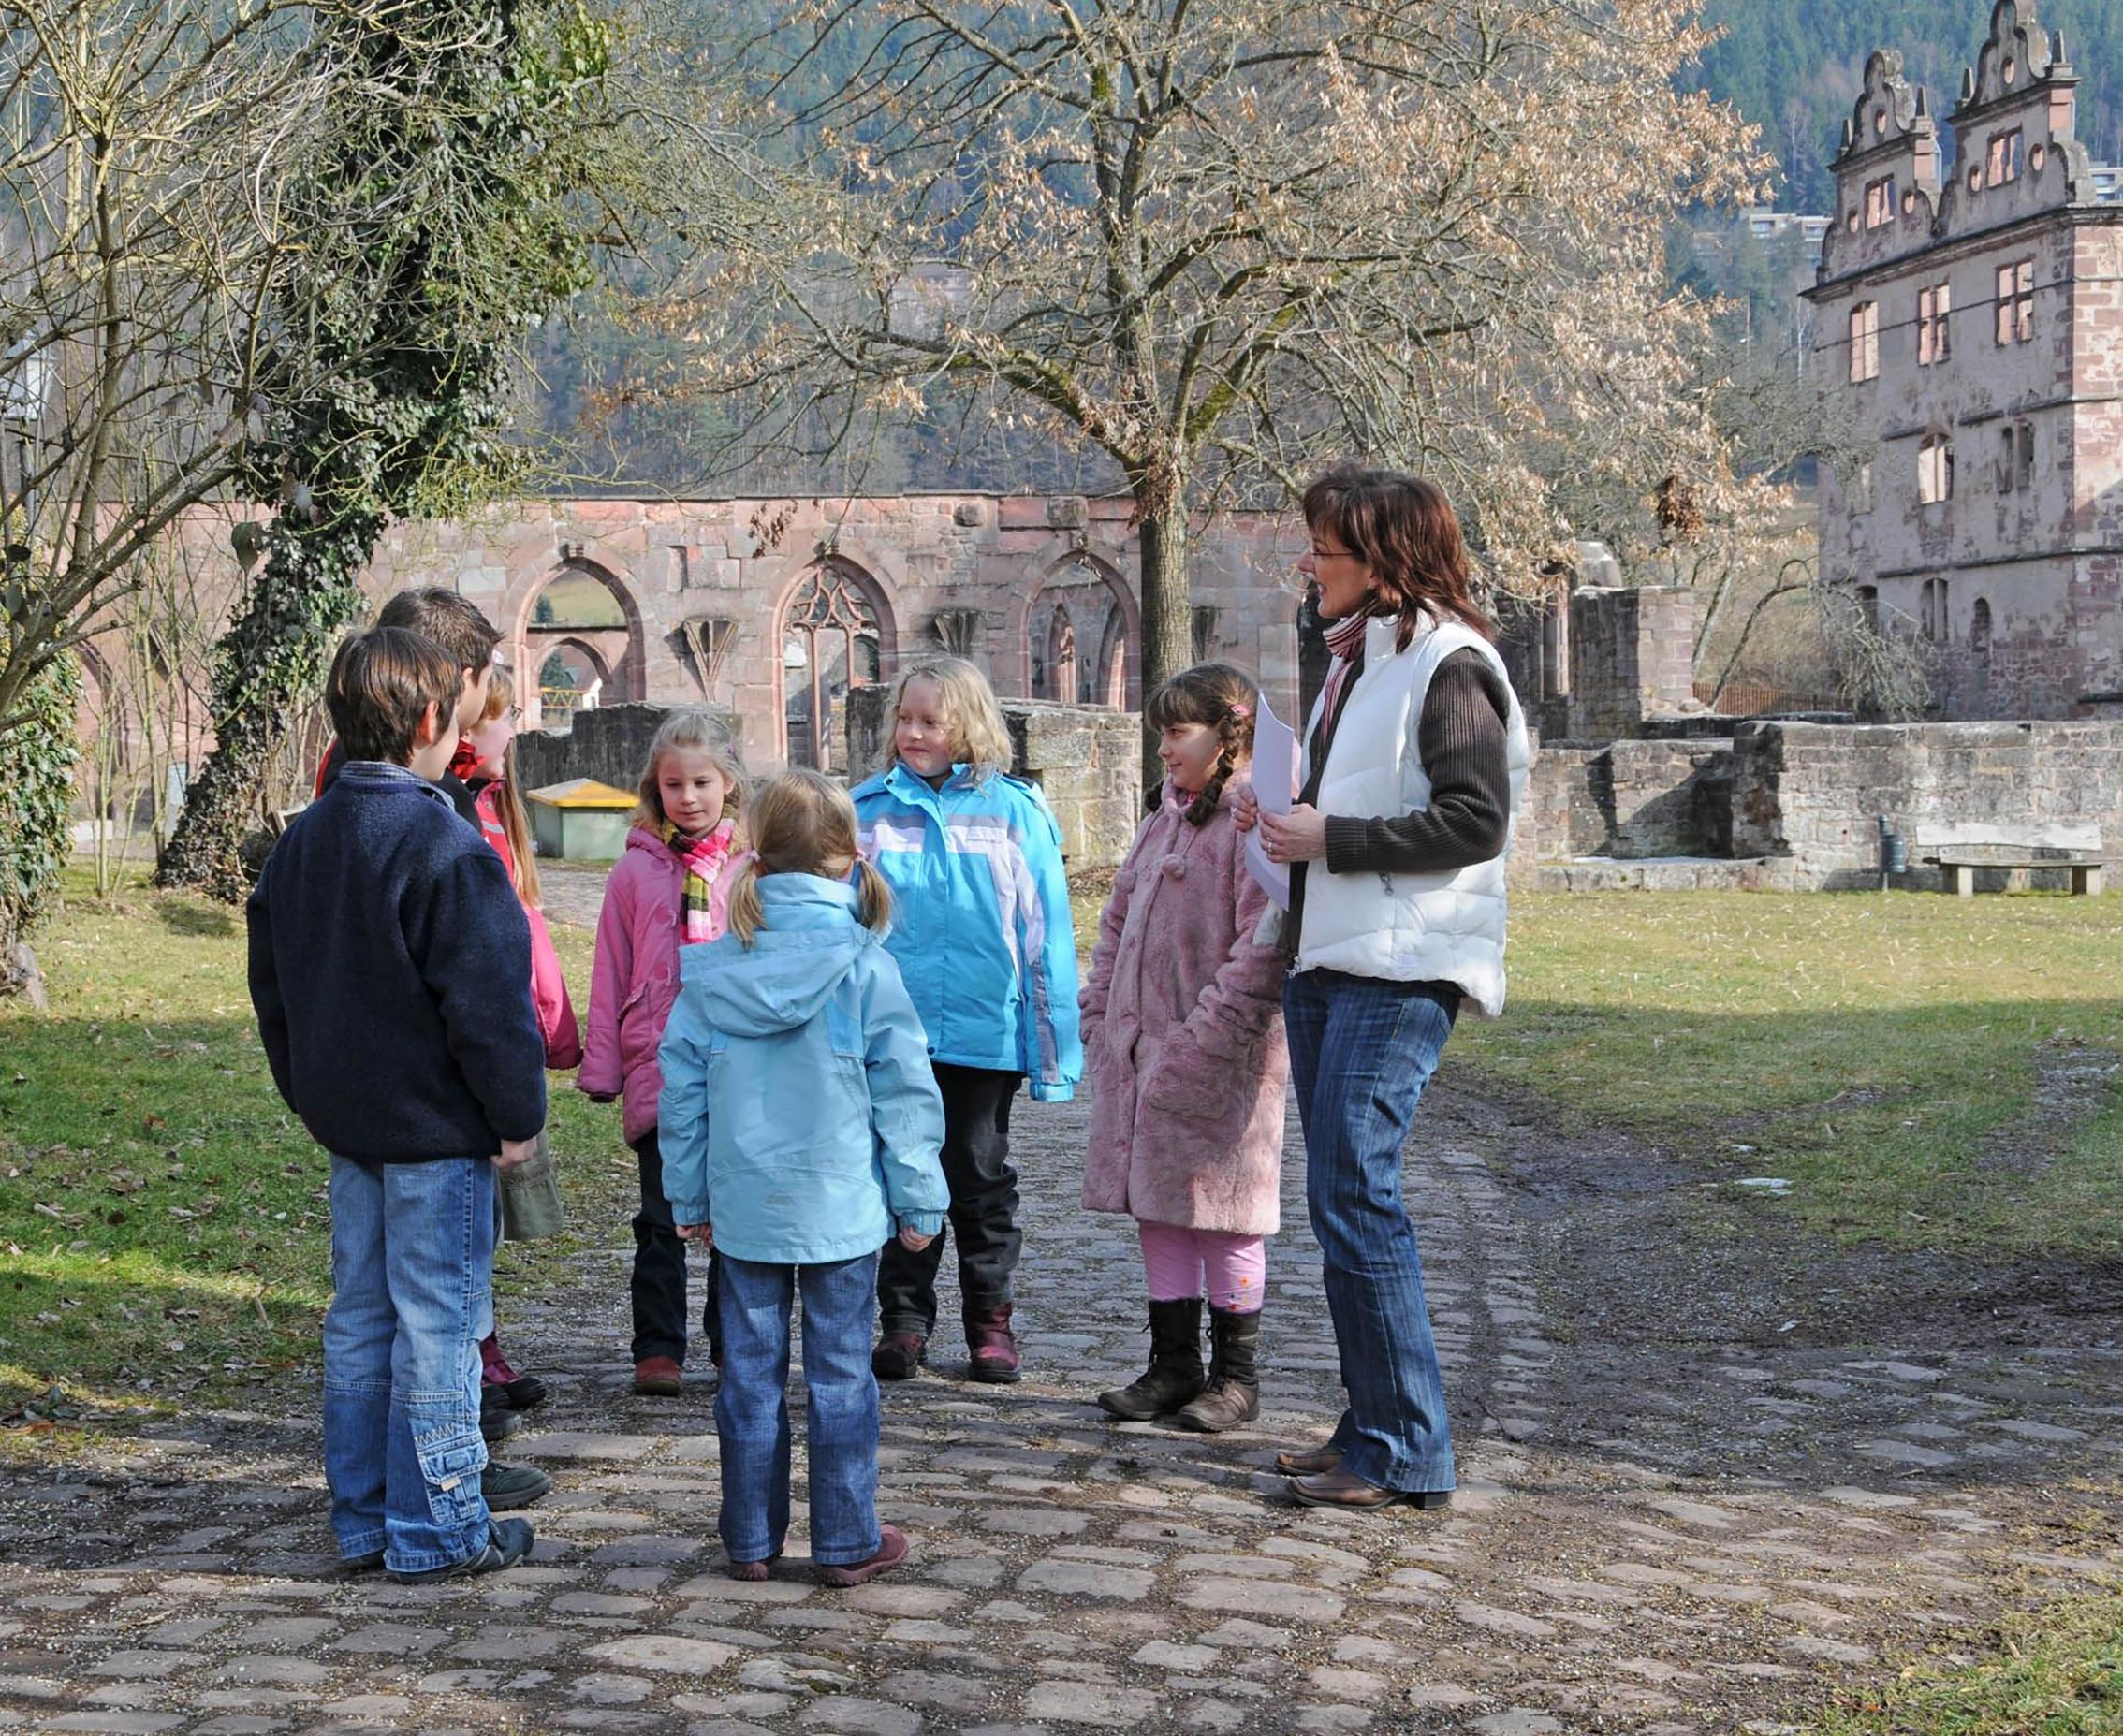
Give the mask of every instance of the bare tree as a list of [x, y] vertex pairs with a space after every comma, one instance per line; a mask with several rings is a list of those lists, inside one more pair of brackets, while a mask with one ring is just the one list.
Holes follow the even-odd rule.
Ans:
[[741, 56], [796, 173], [733, 255], [719, 255], [670, 325], [701, 340], [682, 384], [750, 401], [744, 438], [793, 445], [843, 436], [865, 415], [900, 416], [963, 396], [1105, 457], [1132, 496], [1141, 546], [1146, 685], [1191, 660], [1186, 550], [1191, 519], [1224, 500], [1279, 498], [1331, 456], [1409, 463], [1441, 475], [1467, 511], [1498, 572], [1531, 574], [1564, 532], [1560, 493], [1647, 489], [1660, 475], [1729, 469], [1686, 357], [1706, 336], [1706, 309], [1666, 284], [1662, 231], [1676, 211], [1748, 193], [1764, 165], [1735, 114], [1674, 82], [1706, 40], [1694, 0], [1387, 0], [1291, 7], [1284, 0], [1033, 0], [1004, 7], [951, 0], [818, 0], [783, 7]]

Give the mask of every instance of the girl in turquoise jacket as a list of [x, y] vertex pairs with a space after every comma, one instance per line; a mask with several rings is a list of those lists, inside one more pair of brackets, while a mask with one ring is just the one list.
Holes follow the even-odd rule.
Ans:
[[[1016, 1173], [1007, 1157], [1010, 1104], [1028, 1077], [1034, 1101], [1068, 1101], [1084, 1066], [1078, 1031], [1076, 954], [1059, 827], [1037, 788], [1005, 775], [1011, 746], [993, 693], [982, 673], [962, 658], [935, 658], [905, 672], [894, 698], [894, 765], [853, 791], [863, 853], [892, 889], [895, 923], [889, 943], [924, 1027], [946, 1121], [942, 1160], [950, 1189], [950, 1226], [957, 1247], [962, 1314], [974, 1380], [1015, 1382], [1021, 1369], [1012, 1321], [1012, 1279], [1020, 1251]], [[919, 1252], [887, 1247], [879, 1272], [880, 1340], [871, 1363], [880, 1379], [906, 1379], [921, 1365], [936, 1318], [935, 1282], [943, 1252], [941, 1241]]]
[[856, 1585], [906, 1558], [906, 1536], [876, 1519], [879, 1396], [868, 1361], [870, 1311], [881, 1244], [921, 1249], [940, 1232], [949, 1197], [938, 1158], [944, 1116], [920, 1023], [883, 940], [891, 899], [884, 883], [857, 854], [855, 812], [844, 792], [813, 772], [792, 772], [765, 784], [747, 810], [754, 854], [729, 895], [727, 933], [681, 954], [681, 984], [662, 1040], [658, 1122], [665, 1189], [681, 1233], [717, 1249], [724, 1367], [715, 1404], [724, 1491], [719, 1528], [735, 1579], [765, 1579], [782, 1551], [789, 1519], [791, 1437], [785, 1400], [792, 1299], [803, 1299], [813, 1563], [827, 1584]]

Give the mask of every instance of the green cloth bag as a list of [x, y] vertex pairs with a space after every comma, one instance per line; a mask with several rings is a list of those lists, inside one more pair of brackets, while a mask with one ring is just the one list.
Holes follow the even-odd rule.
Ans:
[[556, 1167], [546, 1131], [539, 1131], [534, 1155], [520, 1165], [499, 1172], [499, 1188], [504, 1240], [531, 1241], [555, 1236], [564, 1227], [564, 1217]]

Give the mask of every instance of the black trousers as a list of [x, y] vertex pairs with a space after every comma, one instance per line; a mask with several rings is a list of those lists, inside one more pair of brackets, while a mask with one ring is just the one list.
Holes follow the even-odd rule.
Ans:
[[[967, 1316], [990, 1312], [1007, 1304], [1023, 1238], [1016, 1221], [1018, 1200], [1017, 1173], [1008, 1160], [1009, 1107], [1023, 1082], [1023, 1073], [931, 1062], [945, 1114], [941, 1160], [949, 1189], [948, 1233], [956, 1240], [962, 1306]], [[910, 1252], [895, 1238], [886, 1243], [879, 1264], [878, 1294], [882, 1332], [915, 1331], [926, 1336], [933, 1333], [936, 1312], [935, 1284], [946, 1240], [940, 1234], [921, 1253]]]
[[[632, 1358], [637, 1363], [650, 1357], [666, 1356], [683, 1364], [688, 1338], [685, 1243], [677, 1235], [671, 1205], [664, 1191], [661, 1156], [656, 1132], [651, 1131], [634, 1145], [639, 1169], [640, 1208], [632, 1220], [636, 1249], [631, 1284], [633, 1324]], [[720, 1330], [717, 1301], [718, 1257], [710, 1249], [703, 1324], [713, 1360], [720, 1363]]]

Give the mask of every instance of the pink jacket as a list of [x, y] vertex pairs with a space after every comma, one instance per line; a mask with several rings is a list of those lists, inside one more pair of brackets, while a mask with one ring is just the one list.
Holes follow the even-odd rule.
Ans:
[[[597, 928], [592, 990], [582, 1063], [577, 1078], [578, 1088], [594, 1097], [623, 1095], [623, 1136], [631, 1145], [655, 1129], [662, 1081], [657, 1051], [678, 990], [684, 869], [681, 857], [654, 833], [637, 825], [629, 832], [624, 852], [609, 875]], [[724, 931], [728, 892], [746, 855], [734, 852], [716, 880], [710, 912], [715, 933]]]
[[1272, 1234], [1280, 1226], [1280, 1171], [1288, 1060], [1281, 1027], [1281, 997], [1285, 963], [1279, 948], [1252, 941], [1267, 897], [1246, 869], [1231, 807], [1243, 780], [1233, 780], [1215, 816], [1197, 829], [1168, 785], [1159, 810], [1145, 819], [1113, 886], [1080, 1003], [1092, 1102], [1083, 1204], [1092, 1211], [1127, 1212], [1141, 1220], [1245, 1234]]
[[[582, 1055], [580, 1031], [568, 991], [542, 912], [525, 905], [532, 939], [532, 998], [538, 1028], [545, 1043], [547, 1067], [564, 1071], [578, 1066]], [[515, 868], [512, 851], [498, 811], [497, 783], [489, 782], [478, 789], [474, 802], [480, 818], [482, 835], [501, 857], [514, 883]]]

